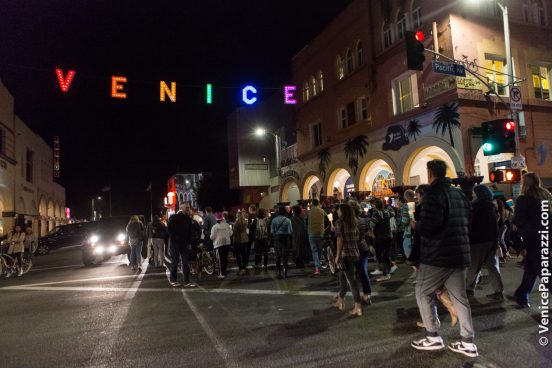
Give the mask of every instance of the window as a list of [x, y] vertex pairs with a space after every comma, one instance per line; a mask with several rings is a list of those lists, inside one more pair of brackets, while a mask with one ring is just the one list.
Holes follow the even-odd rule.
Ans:
[[303, 88], [303, 102], [307, 102], [310, 98], [310, 92], [309, 85], [308, 81], [304, 81]]
[[320, 70], [318, 73], [319, 86], [320, 92], [323, 92], [324, 88], [323, 76], [323, 72]]
[[543, 66], [536, 66], [538, 67], [533, 67], [532, 71], [532, 75], [535, 97], [535, 98], [545, 100], [550, 100], [550, 89], [549, 85], [550, 75], [550, 71], [547, 67]]
[[355, 103], [354, 101], [345, 105], [345, 107], [340, 107], [337, 112], [338, 116], [339, 128], [343, 129], [353, 125], [357, 122], [357, 117], [356, 112]]
[[358, 99], [358, 104], [359, 120], [362, 121], [368, 120], [368, 119], [367, 98], [363, 96]]
[[505, 96], [508, 94], [506, 86], [507, 82], [507, 72], [505, 64], [505, 59], [500, 57], [486, 54], [485, 64], [486, 72], [487, 79], [491, 89], [497, 94], [501, 96]]
[[363, 52], [362, 43], [359, 41], [358, 41], [356, 49], [357, 59], [357, 64], [359, 67], [362, 66], [363, 62]]
[[350, 126], [356, 123], [356, 116], [355, 103], [353, 102], [351, 102], [346, 105], [347, 115], [347, 120], [348, 126]]
[[339, 128], [341, 128], [342, 129], [347, 127], [347, 115], [346, 111], [344, 107], [342, 107], [338, 109], [338, 114]]
[[312, 133], [312, 138], [313, 148], [321, 146], [323, 143], [322, 131], [322, 127], [321, 123], [317, 123], [311, 126]]
[[524, 22], [529, 23], [531, 22], [531, 18], [529, 14], [529, 9], [527, 4], [523, 4], [523, 14]]
[[337, 79], [340, 80], [344, 77], [344, 72], [343, 61], [341, 57], [339, 56], [337, 56], [336, 63]]
[[419, 106], [417, 83], [416, 74], [412, 73], [408, 75], [397, 79], [392, 82], [393, 103], [394, 113], [396, 115], [413, 109], [414, 108]]
[[346, 59], [347, 73], [349, 74], [353, 72], [354, 70], [354, 65], [353, 54], [351, 50], [349, 49], [348, 48], [346, 55]]
[[390, 26], [388, 21], [385, 21], [383, 25], [383, 45], [384, 49], [385, 49], [389, 48], [392, 44], [393, 40], [392, 39], [392, 35]]
[[545, 9], [543, 0], [534, 0], [531, 2], [532, 22], [534, 24], [544, 26], [547, 24], [546, 17]]
[[312, 95], [313, 97], [317, 95], [318, 94], [317, 83], [316, 79], [313, 75], [311, 78]]
[[402, 9], [398, 11], [397, 16], [396, 24], [397, 32], [397, 39], [403, 39], [405, 34], [406, 28], [406, 17], [404, 12]]
[[32, 183], [33, 181], [33, 164], [34, 154], [31, 150], [27, 149], [26, 152], [26, 181]]
[[418, 1], [413, 1], [412, 8], [411, 16], [412, 20], [412, 26], [414, 30], [416, 30], [420, 28], [421, 24], [421, 9], [418, 3]]

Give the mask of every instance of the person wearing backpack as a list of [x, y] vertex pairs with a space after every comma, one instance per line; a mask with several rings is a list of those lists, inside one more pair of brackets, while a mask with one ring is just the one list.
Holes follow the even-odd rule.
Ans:
[[130, 248], [130, 265], [132, 270], [136, 270], [141, 271], [141, 262], [142, 264], [141, 253], [142, 249], [146, 236], [145, 227], [140, 220], [138, 216], [134, 215], [130, 219], [129, 223], [127, 224], [126, 231], [128, 236]]
[[[287, 210], [285, 206], [280, 206], [278, 209], [278, 215], [271, 221], [271, 234], [273, 241], [276, 258], [277, 276], [279, 278], [286, 278], [288, 269], [288, 257], [290, 249], [292, 230], [292, 225], [291, 221], [287, 216]], [[282, 273], [282, 260], [283, 262], [283, 276]]]
[[258, 209], [257, 217], [255, 227], [255, 239], [254, 243], [255, 257], [255, 268], [260, 270], [261, 266], [261, 261], [263, 261], [262, 269], [267, 270], [268, 262], [269, 239], [268, 220], [266, 217], [266, 211], [262, 208]]
[[155, 268], [160, 268], [164, 266], [165, 252], [165, 240], [167, 236], [167, 230], [165, 224], [161, 220], [159, 216], [155, 216], [149, 230], [149, 237], [151, 241], [153, 248], [153, 259]]

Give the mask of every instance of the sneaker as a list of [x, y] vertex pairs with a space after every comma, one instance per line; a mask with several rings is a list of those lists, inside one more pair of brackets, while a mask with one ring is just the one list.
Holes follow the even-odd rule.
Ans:
[[314, 272], [314, 276], [319, 276], [320, 274], [320, 269], [318, 268], [316, 268]]
[[448, 345], [448, 347], [451, 351], [463, 354], [469, 357], [470, 357], [474, 358], [478, 356], [478, 353], [476, 345], [472, 343], [468, 343], [460, 341], [456, 342], [454, 342]]
[[16, 276], [21, 277], [23, 274], [23, 270], [21, 269], [18, 273], [18, 275]]
[[419, 340], [415, 340], [411, 342], [411, 346], [416, 349], [418, 350], [429, 351], [441, 350], [445, 348], [444, 343], [442, 337], [439, 336], [435, 337], [431, 337], [429, 336]]
[[384, 275], [386, 276], [381, 276], [377, 278], [376, 279], [377, 282], [380, 282], [389, 280], [392, 277], [389, 275]]
[[11, 271], [9, 271], [6, 276], [6, 278], [10, 278], [13, 274], [13, 272]]
[[376, 270], [370, 273], [370, 275], [375, 276], [383, 275], [383, 272], [381, 270], [377, 269]]
[[179, 282], [175, 281], [171, 281], [169, 284], [173, 287], [177, 287], [181, 285]]
[[398, 266], [394, 265], [393, 265], [390, 270], [390, 274], [393, 274], [398, 268]]
[[227, 276], [223, 275], [218, 275], [219, 280], [220, 279], [223, 279]]

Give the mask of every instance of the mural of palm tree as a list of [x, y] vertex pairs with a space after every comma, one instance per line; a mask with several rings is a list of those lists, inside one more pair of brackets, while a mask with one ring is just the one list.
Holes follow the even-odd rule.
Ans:
[[406, 130], [407, 132], [407, 137], [412, 138], [416, 141], [416, 137], [420, 135], [421, 133], [421, 126], [418, 120], [415, 119], [408, 121]]
[[348, 161], [348, 165], [351, 169], [354, 175], [356, 175], [358, 168], [359, 158], [362, 158], [367, 152], [368, 146], [367, 135], [360, 135], [356, 137], [347, 141], [344, 148], [345, 154]]
[[329, 147], [321, 149], [318, 153], [319, 164], [318, 168], [322, 176], [322, 180], [325, 180], [326, 174], [331, 161], [331, 153], [328, 148]]
[[433, 123], [433, 127], [438, 133], [440, 129], [442, 136], [448, 130], [452, 147], [454, 147], [454, 142], [452, 132], [453, 129], [460, 129], [460, 124], [458, 108], [458, 104], [454, 102], [451, 103], [442, 105], [438, 110], [435, 115]]

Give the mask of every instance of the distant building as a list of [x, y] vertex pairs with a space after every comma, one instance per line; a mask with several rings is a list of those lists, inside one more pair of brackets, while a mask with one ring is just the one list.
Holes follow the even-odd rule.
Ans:
[[167, 195], [165, 198], [165, 206], [169, 211], [176, 212], [181, 205], [187, 203], [191, 205], [191, 207], [198, 208], [197, 192], [201, 182], [202, 182], [205, 175], [210, 175], [207, 173], [177, 173], [168, 180], [167, 187]]
[[0, 234], [4, 234], [12, 229], [15, 223], [26, 224], [31, 224], [36, 234], [44, 235], [58, 225], [65, 223], [65, 189], [53, 181], [53, 150], [43, 139], [32, 131], [14, 112], [14, 98], [0, 81]]

